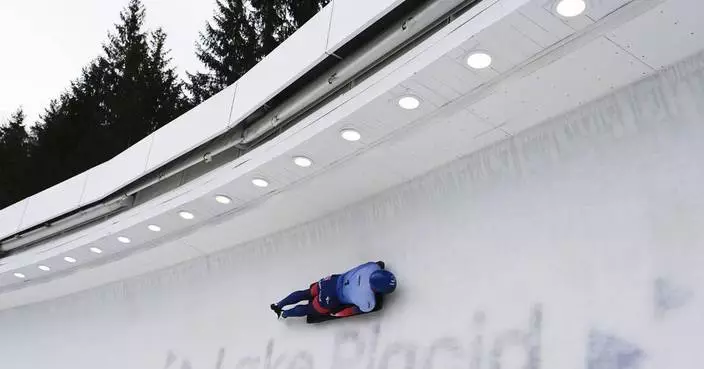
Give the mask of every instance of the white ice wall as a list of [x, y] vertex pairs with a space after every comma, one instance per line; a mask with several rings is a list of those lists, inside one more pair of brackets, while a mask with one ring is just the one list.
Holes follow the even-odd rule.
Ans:
[[[585, 368], [589, 369], [701, 368], [704, 337], [704, 191], [704, 124], [704, 60], [701, 56], [625, 90], [376, 197], [311, 224], [153, 274], [46, 303], [0, 312], [0, 367], [16, 369], [58, 368], [75, 369], [207, 369], [422, 369]], [[267, 304], [327, 273], [340, 271], [362, 261], [384, 259], [399, 278], [400, 287], [381, 314], [312, 326], [297, 321], [277, 322]]]

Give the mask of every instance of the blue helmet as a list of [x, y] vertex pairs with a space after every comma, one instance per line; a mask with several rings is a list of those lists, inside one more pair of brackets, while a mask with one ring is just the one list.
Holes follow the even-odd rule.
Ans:
[[387, 294], [393, 292], [396, 287], [396, 279], [393, 273], [386, 270], [375, 270], [370, 276], [370, 286], [374, 292]]

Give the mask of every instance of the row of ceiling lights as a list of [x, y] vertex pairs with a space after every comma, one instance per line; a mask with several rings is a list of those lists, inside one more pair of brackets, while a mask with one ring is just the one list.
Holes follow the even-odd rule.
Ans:
[[[303, 168], [307, 168], [313, 165], [313, 161], [309, 158], [304, 156], [295, 156], [293, 159], [294, 164]], [[358, 141], [362, 136], [356, 131], [349, 129], [342, 131], [342, 136], [345, 140], [352, 141]], [[269, 186], [269, 182], [263, 178], [255, 178], [250, 182], [257, 187], [264, 188]], [[215, 201], [221, 204], [226, 205], [231, 203], [232, 199], [225, 195], [219, 194], [214, 197]], [[189, 211], [184, 210], [177, 212], [182, 219], [191, 220], [195, 218], [195, 214]], [[123, 244], [128, 244], [133, 241], [125, 236], [117, 236], [117, 241]], [[146, 227], [153, 232], [159, 232], [163, 229], [155, 224], [151, 224]], [[102, 254], [103, 250], [97, 247], [92, 247], [88, 250], [95, 254]], [[68, 263], [75, 264], [78, 260], [70, 256], [62, 258]], [[41, 270], [46, 272], [51, 271], [50, 267], [44, 264], [36, 266]], [[18, 272], [13, 275], [21, 279], [27, 278], [25, 274]]]
[[[418, 108], [421, 104], [420, 99], [413, 95], [403, 95], [397, 101], [399, 107], [406, 110], [413, 110]], [[362, 137], [360, 132], [352, 128], [346, 128], [340, 131], [341, 136], [344, 140], [352, 142], [359, 141]], [[313, 161], [309, 158], [304, 156], [294, 156], [293, 163], [298, 166], [303, 168], [307, 168], [313, 165]], [[261, 177], [257, 177], [250, 180], [253, 185], [260, 188], [265, 188], [269, 186], [269, 181]], [[232, 199], [225, 195], [219, 194], [214, 197], [215, 201], [221, 204], [226, 205], [231, 203]], [[191, 220], [195, 218], [195, 214], [189, 211], [182, 210], [177, 213], [182, 219]], [[131, 243], [131, 239], [125, 236], [118, 236], [117, 241], [123, 244], [127, 244]], [[161, 232], [161, 227], [155, 224], [151, 224], [146, 227], [153, 232]], [[93, 253], [100, 254], [104, 251], [97, 247], [91, 247], [89, 250]], [[68, 256], [63, 260], [72, 264], [78, 262], [75, 258]], [[38, 269], [49, 272], [51, 268], [45, 265], [38, 265]], [[18, 272], [13, 274], [18, 278], [25, 279], [26, 275]]]
[[568, 18], [577, 16], [583, 13], [586, 9], [586, 4], [585, 0], [560, 0], [557, 4], [555, 9], [558, 14], [564, 17], [568, 17]]
[[[585, 0], [560, 0], [555, 7], [556, 12], [562, 16], [568, 18], [577, 16], [583, 13], [586, 9], [586, 4]], [[469, 55], [466, 61], [469, 66], [474, 69], [484, 69], [488, 67], [492, 64], [492, 56], [486, 52], [476, 50]], [[402, 104], [400, 100], [398, 104]]]
[[[414, 96], [409, 95], [399, 98], [399, 104], [402, 108], [412, 110], [420, 106], [420, 100]], [[357, 141], [361, 139], [361, 134], [353, 129], [349, 128], [341, 130], [341, 137], [347, 141]], [[293, 163], [298, 166], [303, 168], [307, 168], [313, 165], [313, 161], [309, 158], [304, 156], [294, 156]], [[269, 181], [260, 177], [258, 177], [251, 180], [253, 185], [260, 188], [265, 188], [269, 186]], [[215, 201], [221, 204], [226, 205], [232, 202], [231, 198], [223, 194], [219, 194], [214, 197]], [[191, 220], [195, 218], [195, 213], [188, 211], [182, 210], [177, 213], [183, 220]], [[117, 236], [117, 241], [123, 244], [127, 244], [131, 243], [131, 239], [125, 236]], [[146, 227], [153, 232], [161, 232], [161, 227], [155, 224], [151, 224]], [[72, 264], [77, 262], [77, 259], [67, 255], [63, 260]], [[99, 254], [103, 253], [103, 250], [97, 247], [92, 247], [89, 249], [92, 253]], [[41, 270], [46, 272], [51, 271], [50, 267], [44, 264], [36, 266]], [[26, 275], [17, 271], [14, 276], [21, 279], [25, 279]]]
[[[573, 17], [582, 13], [586, 8], [586, 3], [582, 0], [561, 0], [556, 7], [556, 11], [561, 15], [565, 17]], [[479, 70], [487, 68], [492, 65], [492, 57], [488, 52], [476, 50], [468, 55], [466, 62], [469, 67]], [[421, 103], [418, 97], [411, 95], [406, 95], [399, 98], [397, 102], [400, 107], [406, 110], [413, 110], [418, 108]], [[357, 141], [361, 139], [361, 134], [357, 131], [351, 128], [346, 128], [341, 131], [342, 138], [348, 141]]]
[[[584, 0], [562, 0], [557, 3], [556, 8], [557, 13], [565, 17], [573, 17], [582, 14], [586, 9], [586, 4]], [[468, 56], [466, 61], [469, 67], [478, 70], [488, 68], [492, 63], [492, 59], [491, 55], [484, 51], [475, 50]], [[397, 101], [399, 107], [406, 110], [413, 110], [421, 106], [421, 101], [417, 96], [411, 95], [403, 95]], [[345, 128], [340, 133], [341, 137], [347, 141], [353, 142], [361, 140], [361, 133], [353, 128]], [[293, 158], [294, 165], [305, 168], [312, 166], [313, 162], [310, 158], [303, 156], [297, 156]], [[264, 188], [269, 186], [269, 182], [263, 178], [255, 178], [250, 182], [257, 187]], [[214, 200], [223, 205], [230, 204], [232, 201], [230, 197], [221, 194], [215, 196]], [[196, 216], [191, 212], [183, 210], [178, 213], [180, 217], [186, 220], [192, 220]], [[131, 241], [126, 235], [117, 237], [118, 242], [128, 245]], [[153, 232], [161, 232], [161, 227], [151, 223], [147, 228]], [[78, 262], [74, 257], [66, 256], [63, 260], [72, 264]], [[89, 249], [92, 253], [100, 254], [104, 251], [94, 246]], [[39, 265], [37, 268], [43, 271], [50, 271], [51, 267], [44, 265]], [[26, 275], [18, 272], [13, 274], [16, 278], [26, 279]]]

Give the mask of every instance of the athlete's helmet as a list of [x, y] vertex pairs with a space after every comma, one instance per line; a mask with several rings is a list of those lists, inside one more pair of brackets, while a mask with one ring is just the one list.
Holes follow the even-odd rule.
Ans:
[[374, 292], [387, 294], [393, 292], [396, 287], [396, 279], [394, 275], [390, 272], [386, 270], [375, 270], [370, 276], [370, 286]]

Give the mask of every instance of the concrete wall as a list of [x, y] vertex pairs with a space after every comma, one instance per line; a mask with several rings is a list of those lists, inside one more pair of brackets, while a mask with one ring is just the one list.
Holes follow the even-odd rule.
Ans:
[[[638, 84], [375, 197], [309, 224], [169, 269], [49, 302], [0, 312], [0, 358], [3, 368], [22, 369], [50, 368], [257, 369], [424, 369], [585, 368], [589, 369], [696, 368], [702, 364], [701, 346], [704, 341], [704, 191], [703, 144], [704, 58], [698, 57]], [[312, 326], [296, 321], [276, 321], [267, 304], [327, 273], [339, 272], [362, 261], [384, 259], [399, 278], [399, 289], [381, 314]]]

